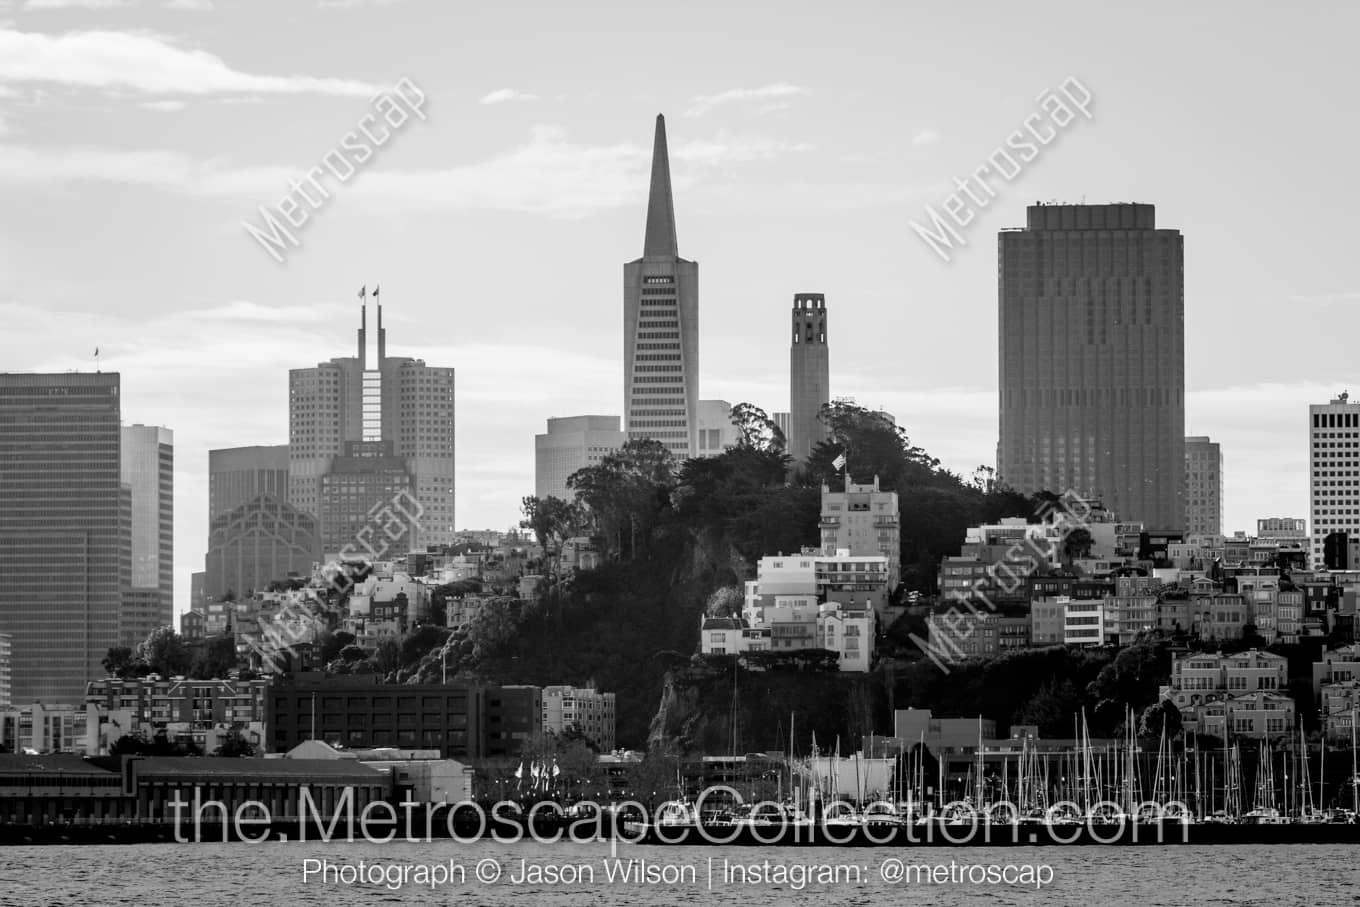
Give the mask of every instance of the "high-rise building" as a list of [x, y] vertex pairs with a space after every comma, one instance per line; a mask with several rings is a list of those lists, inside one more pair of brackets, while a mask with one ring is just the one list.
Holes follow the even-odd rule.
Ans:
[[901, 578], [899, 497], [896, 491], [881, 491], [877, 475], [871, 484], [855, 484], [852, 480], [842, 492], [833, 492], [828, 485], [822, 485], [820, 527], [823, 551], [847, 550], [852, 557], [880, 555], [888, 559], [888, 592], [895, 590]]
[[608, 454], [621, 448], [628, 438], [620, 427], [620, 416], [583, 415], [548, 419], [546, 433], [535, 435], [535, 495], [541, 499], [556, 497], [563, 500], [573, 500], [574, 494], [567, 486], [567, 479], [578, 470], [598, 463]]
[[109, 648], [118, 645], [122, 592], [131, 585], [130, 490], [121, 481], [120, 377], [118, 373], [4, 374], [0, 374], [0, 550], [4, 554], [0, 590], [0, 631], [10, 635], [12, 647], [12, 698], [18, 702], [81, 702], [86, 681], [103, 673], [100, 663]]
[[1329, 534], [1342, 533], [1353, 538], [1360, 533], [1360, 453], [1360, 402], [1351, 402], [1346, 391], [1324, 404], [1314, 404], [1309, 406], [1310, 460], [1310, 515], [1312, 526], [1312, 563], [1316, 569], [1324, 565], [1324, 541]]
[[201, 596], [195, 599], [196, 608], [205, 607], [205, 598], [221, 600], [230, 592], [239, 598], [253, 591], [265, 590], [271, 581], [288, 579], [289, 574], [308, 576], [314, 564], [320, 560], [322, 550], [316, 519], [268, 493], [264, 493], [212, 518]]
[[592, 688], [581, 688], [563, 685], [553, 685], [542, 688], [542, 731], [560, 736], [574, 728], [591, 740], [603, 752], [613, 751], [616, 741], [616, 697], [614, 693], [600, 692]]
[[1000, 440], [998, 447], [998, 478], [1021, 493], [1073, 491], [1101, 503], [1121, 518], [1158, 530], [1182, 530], [1185, 517], [1184, 403], [1183, 244], [1179, 230], [1156, 228], [1154, 206], [1146, 204], [1036, 205], [1028, 207], [1027, 227], [999, 233]]
[[0, 709], [10, 708], [12, 702], [12, 640], [9, 633], [0, 633]]
[[131, 593], [125, 593], [120, 639], [125, 646], [143, 640], [155, 628], [172, 624], [174, 609], [173, 578], [174, 556], [173, 493], [174, 463], [173, 432], [165, 427], [134, 425], [122, 427], [121, 443], [121, 481], [131, 489]]
[[289, 447], [285, 444], [217, 449], [209, 451], [209, 520], [263, 494], [269, 494], [281, 500], [288, 499]]
[[[318, 518], [326, 555], [334, 555], [351, 546], [362, 553], [365, 548], [341, 526], [327, 526], [325, 498], [370, 464], [354, 465], [353, 459], [374, 456], [398, 459], [409, 480], [404, 483], [419, 503], [419, 510], [406, 503], [404, 511], [418, 514], [417, 525], [404, 526], [402, 549], [451, 544], [454, 540], [455, 370], [431, 366], [418, 359], [387, 357], [381, 305], [377, 306], [376, 356], [370, 356], [365, 297], [363, 293], [357, 357], [336, 358], [312, 368], [290, 370], [289, 504]], [[387, 506], [400, 490], [365, 481], [364, 498], [345, 502], [366, 512]], [[344, 476], [327, 481], [340, 460]], [[384, 475], [392, 474], [391, 461], [380, 467]], [[375, 442], [386, 442], [389, 447], [374, 447]]]
[[1223, 470], [1220, 444], [1212, 441], [1208, 436], [1187, 436], [1185, 441], [1186, 495], [1186, 519], [1185, 528], [1187, 535], [1195, 534], [1216, 536], [1222, 534], [1223, 514]]
[[790, 404], [787, 454], [797, 463], [806, 460], [816, 444], [829, 436], [827, 428], [817, 419], [822, 406], [830, 402], [829, 369], [829, 354], [825, 297], [819, 293], [801, 293], [794, 296], [790, 353]]
[[651, 438], [660, 441], [680, 460], [697, 453], [698, 343], [697, 263], [679, 258], [664, 118], [657, 115], [643, 257], [624, 265], [624, 384], [626, 429], [629, 439]]

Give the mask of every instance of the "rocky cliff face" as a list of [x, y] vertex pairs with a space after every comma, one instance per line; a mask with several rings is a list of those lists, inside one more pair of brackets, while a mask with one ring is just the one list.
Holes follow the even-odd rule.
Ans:
[[676, 750], [689, 753], [722, 754], [786, 750], [792, 725], [797, 750], [806, 751], [814, 736], [823, 752], [834, 748], [838, 738], [846, 752], [856, 748], [862, 735], [886, 728], [890, 720], [885, 682], [882, 674], [843, 674], [835, 672], [751, 671], [738, 666], [735, 659], [696, 659], [688, 665], [673, 668], [665, 674], [658, 708], [649, 728], [648, 745], [653, 752]]

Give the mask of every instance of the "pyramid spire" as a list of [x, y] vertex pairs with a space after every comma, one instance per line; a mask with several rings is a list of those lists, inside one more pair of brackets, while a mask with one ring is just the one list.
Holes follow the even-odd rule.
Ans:
[[644, 245], [644, 257], [678, 257], [678, 250], [664, 116], [657, 115]]

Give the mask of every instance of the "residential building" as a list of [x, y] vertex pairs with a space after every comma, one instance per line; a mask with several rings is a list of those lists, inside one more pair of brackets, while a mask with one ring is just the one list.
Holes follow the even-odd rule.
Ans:
[[698, 450], [697, 421], [699, 365], [698, 332], [698, 263], [679, 257], [664, 117], [658, 115], [656, 122], [643, 256], [624, 265], [624, 390], [626, 429], [629, 439], [650, 438], [663, 443], [679, 460], [694, 456]]
[[535, 435], [535, 495], [541, 499], [554, 497], [567, 501], [574, 500], [574, 493], [567, 487], [567, 480], [575, 472], [588, 466], [598, 465], [605, 456], [621, 448], [628, 438], [620, 427], [620, 416], [584, 415], [548, 419], [546, 433]]
[[1208, 436], [1190, 436], [1185, 438], [1186, 499], [1185, 504], [1186, 518], [1184, 528], [1187, 533], [1194, 534], [1218, 535], [1222, 532], [1223, 514], [1223, 462], [1220, 444], [1211, 440]]
[[263, 494], [269, 494], [280, 500], [288, 500], [289, 447], [284, 445], [252, 446], [209, 450], [209, 520]]
[[1022, 493], [1074, 490], [1087, 500], [1099, 500], [1120, 516], [1158, 530], [1182, 529], [1185, 520], [1183, 238], [1178, 230], [1157, 228], [1153, 204], [1067, 205], [1030, 205], [1026, 227], [999, 233], [1000, 441], [998, 447], [998, 479]]
[[1087, 600], [1068, 600], [1064, 607], [1064, 645], [1099, 646], [1107, 642], [1107, 618], [1105, 601]]
[[89, 682], [84, 699], [85, 705], [98, 729], [95, 737], [88, 742], [90, 755], [107, 754], [111, 745], [124, 735], [140, 732], [149, 739], [163, 733], [169, 740], [191, 743], [210, 755], [233, 729], [262, 752], [266, 743], [265, 721], [269, 680], [252, 680], [163, 678], [155, 674], [142, 678], [122, 679], [111, 677]]
[[16, 704], [0, 711], [0, 746], [6, 747], [13, 753], [61, 754], [85, 754], [90, 751], [91, 727], [90, 720], [92, 716], [83, 705], [72, 703], [58, 703], [52, 704], [33, 703], [20, 706]]
[[887, 580], [889, 592], [896, 588], [901, 579], [900, 556], [900, 519], [898, 492], [881, 490], [877, 475], [871, 484], [857, 484], [851, 481], [842, 492], [833, 492], [828, 485], [822, 485], [820, 527], [823, 549], [846, 550], [853, 556], [879, 555], [887, 559]]
[[131, 489], [121, 483], [120, 377], [118, 373], [0, 374], [0, 548], [4, 558], [0, 597], [0, 631], [11, 635], [13, 702], [78, 703], [87, 680], [102, 675], [101, 661], [109, 648], [118, 645], [123, 591], [131, 586]]
[[[455, 409], [455, 373], [453, 368], [427, 366], [423, 360], [387, 356], [381, 304], [377, 304], [376, 354], [370, 356], [366, 298], [362, 292], [357, 355], [290, 371], [289, 424], [289, 504], [316, 518], [325, 553], [335, 556], [349, 547], [366, 557], [372, 557], [354, 535], [352, 514], [387, 507], [399, 494], [408, 493], [419, 503], [405, 506], [418, 518], [405, 518], [399, 542], [403, 551], [454, 542]], [[345, 520], [341, 526], [327, 520]]]
[[829, 437], [828, 429], [818, 418], [822, 407], [830, 403], [828, 330], [825, 296], [820, 293], [799, 293], [794, 295], [790, 352], [790, 408], [786, 452], [796, 463], [805, 461], [817, 443]]
[[736, 446], [740, 440], [740, 434], [731, 418], [732, 405], [726, 400], [699, 400], [697, 406], [697, 450], [695, 456], [705, 457], [718, 455]]
[[[1238, 654], [1193, 653], [1173, 658], [1170, 683], [1159, 690], [1159, 698], [1171, 702], [1180, 711], [1188, 729], [1223, 736], [1223, 722], [1235, 706], [1223, 706], [1224, 702], [1236, 696], [1279, 693], [1288, 689], [1288, 660], [1282, 656], [1252, 649]], [[1271, 703], [1244, 700], [1241, 706], [1250, 710], [1259, 708], [1270, 711]], [[1262, 716], [1253, 716], [1243, 713], [1242, 718], [1262, 718], [1261, 733], [1268, 727]], [[1241, 733], [1260, 735], [1250, 730]]]
[[1283, 694], [1260, 691], [1223, 698], [1210, 702], [1201, 707], [1195, 715], [1184, 723], [1187, 730], [1218, 737], [1226, 741], [1229, 737], [1266, 738], [1281, 737], [1292, 733], [1296, 726], [1296, 707], [1293, 699]]
[[1319, 700], [1323, 731], [1327, 740], [1348, 743], [1354, 739], [1351, 735], [1357, 731], [1356, 725], [1357, 713], [1360, 709], [1360, 680], [1345, 680], [1322, 684]]
[[1351, 645], [1323, 652], [1319, 661], [1312, 664], [1312, 685], [1315, 698], [1321, 696], [1322, 686], [1331, 683], [1342, 683], [1360, 679], [1360, 645]]
[[221, 599], [230, 592], [240, 598], [254, 590], [265, 590], [271, 581], [287, 579], [290, 575], [308, 576], [321, 557], [321, 548], [316, 519], [268, 493], [262, 494], [214, 517], [212, 521], [208, 551], [205, 557], [204, 593], [214, 599]]
[[754, 626], [761, 623], [756, 612], [763, 607], [785, 603], [785, 599], [792, 597], [811, 604], [833, 602], [852, 610], [868, 610], [879, 614], [887, 607], [889, 562], [886, 557], [877, 555], [853, 556], [846, 548], [825, 552], [817, 549], [804, 549], [800, 554], [765, 556], [757, 564], [757, 580], [747, 586], [747, 599], [744, 613]]
[[1214, 594], [1207, 596], [1193, 596], [1191, 618], [1193, 631], [1204, 640], [1235, 640], [1241, 638], [1245, 627], [1253, 621], [1251, 604], [1238, 594]]
[[767, 651], [771, 649], [771, 629], [767, 627], [751, 627], [744, 618], [737, 617], [705, 617], [701, 619], [700, 652], [705, 655], [736, 655], [754, 651]]
[[1317, 570], [1324, 565], [1324, 541], [1330, 534], [1341, 533], [1350, 539], [1360, 535], [1360, 402], [1351, 402], [1346, 391], [1324, 404], [1313, 404], [1309, 406], [1310, 468], [1310, 515], [1313, 532], [1311, 565]]
[[595, 743], [602, 752], [612, 751], [616, 744], [616, 712], [615, 693], [600, 692], [592, 688], [580, 688], [564, 685], [553, 685], [542, 688], [542, 731], [560, 736], [573, 726]]
[[1056, 596], [1033, 599], [1030, 609], [1030, 618], [1031, 626], [1030, 635], [1031, 645], [1037, 647], [1066, 644], [1066, 616], [1067, 604], [1071, 600], [1069, 596]]
[[986, 611], [951, 606], [949, 610], [930, 614], [927, 618], [927, 638], [931, 649], [942, 656], [946, 661], [963, 658], [996, 655], [1000, 650], [1000, 635], [997, 615]]

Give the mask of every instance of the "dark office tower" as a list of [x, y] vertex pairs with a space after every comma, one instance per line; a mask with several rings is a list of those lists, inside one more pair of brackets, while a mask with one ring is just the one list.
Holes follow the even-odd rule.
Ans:
[[173, 624], [174, 602], [173, 593], [174, 538], [173, 519], [173, 432], [165, 427], [134, 425], [121, 428], [121, 480], [130, 490], [131, 526], [131, 591], [125, 594], [121, 620], [120, 639], [125, 646], [143, 641], [152, 630]]
[[796, 463], [806, 460], [813, 447], [828, 436], [827, 428], [817, 419], [821, 407], [830, 402], [827, 315], [824, 294], [795, 294], [792, 315], [792, 329], [790, 353], [790, 408], [787, 452]]
[[1143, 522], [1148, 529], [1181, 530], [1185, 521], [1183, 243], [1179, 230], [1156, 229], [1154, 206], [1143, 204], [1029, 206], [1027, 227], [999, 233], [1000, 440], [998, 447], [998, 478], [1020, 492], [1070, 490], [1102, 502], [1123, 520]]
[[663, 443], [679, 460], [697, 455], [698, 356], [697, 263], [679, 258], [664, 119], [657, 115], [643, 257], [624, 265], [625, 403], [626, 430], [629, 439], [651, 438]]
[[[397, 495], [414, 495], [419, 507], [402, 501], [399, 509], [418, 518], [412, 525], [382, 529], [381, 554], [393, 556], [430, 545], [446, 545], [454, 542], [455, 370], [425, 365], [423, 360], [387, 356], [381, 304], [377, 306], [376, 356], [370, 354], [366, 302], [362, 305], [356, 357], [336, 358], [315, 367], [290, 370], [289, 427], [289, 504], [317, 518], [324, 553], [331, 557], [351, 549], [367, 557], [377, 550], [371, 539]], [[350, 521], [355, 512], [365, 515], [375, 510], [379, 516]], [[332, 518], [343, 511], [345, 520]]]
[[281, 500], [288, 500], [289, 451], [286, 445], [255, 446], [209, 450], [209, 521], [264, 493]]
[[118, 373], [21, 374], [0, 373], [0, 553], [0, 632], [12, 635], [13, 702], [82, 703], [86, 681], [104, 674], [99, 662], [118, 641], [122, 592], [130, 582], [130, 490], [120, 480], [120, 377]]

